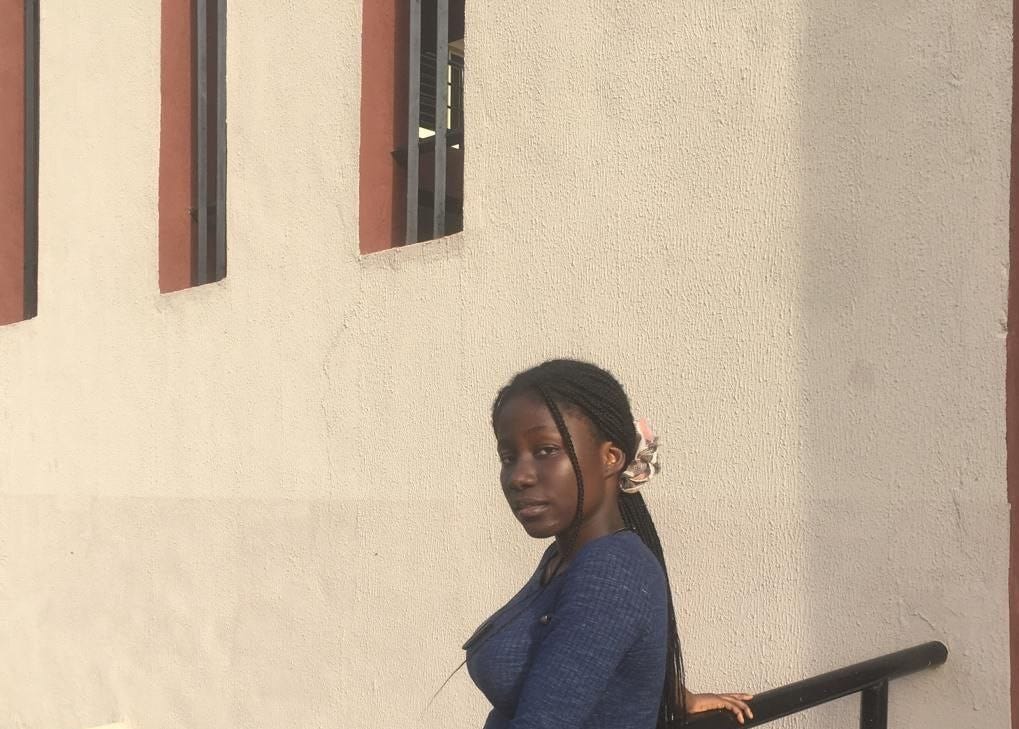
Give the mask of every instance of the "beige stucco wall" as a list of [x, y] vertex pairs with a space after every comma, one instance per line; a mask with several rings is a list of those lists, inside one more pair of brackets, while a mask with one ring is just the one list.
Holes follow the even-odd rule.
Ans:
[[[356, 251], [360, 1], [232, 2], [229, 11], [229, 277], [221, 283], [163, 297], [157, 293], [156, 235], [159, 98], [159, 1], [43, 4], [40, 317], [0, 330], [0, 689], [0, 728], [74, 729], [121, 721], [139, 729], [479, 727], [486, 707], [462, 673], [420, 719], [428, 697], [459, 661], [461, 640], [529, 574], [542, 545], [529, 541], [502, 506], [486, 413], [492, 394], [512, 372], [551, 354], [589, 357], [614, 369], [663, 435], [666, 472], [650, 500], [670, 557], [692, 688], [763, 689], [929, 639], [944, 639], [952, 653], [945, 668], [892, 685], [893, 727], [1006, 727], [1008, 709], [1003, 329], [1006, 279], [1011, 17], [1009, 3], [838, 2], [826, 0], [468, 3], [466, 231], [450, 240], [360, 258]], [[783, 726], [842, 727], [855, 723], [855, 700], [843, 701]]]

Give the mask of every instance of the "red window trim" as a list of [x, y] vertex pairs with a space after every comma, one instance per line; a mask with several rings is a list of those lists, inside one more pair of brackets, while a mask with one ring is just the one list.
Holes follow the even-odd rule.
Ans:
[[26, 53], [25, 12], [28, 5], [24, 0], [0, 0], [0, 141], [0, 222], [0, 324], [9, 324], [35, 316], [34, 288], [35, 282], [26, 280], [26, 259], [34, 256], [35, 240], [29, 240], [29, 212], [26, 203]]
[[191, 212], [195, 190], [194, 145], [192, 122], [194, 111], [192, 52], [194, 33], [192, 20], [194, 13], [193, 0], [161, 0], [161, 93], [158, 225], [159, 247], [159, 288], [163, 293], [192, 287], [195, 226]]
[[401, 245], [405, 234], [405, 176], [392, 154], [406, 139], [408, 48], [408, 26], [405, 0], [366, 0], [363, 4], [362, 31], [362, 68], [360, 159], [359, 239], [361, 253], [370, 253]]

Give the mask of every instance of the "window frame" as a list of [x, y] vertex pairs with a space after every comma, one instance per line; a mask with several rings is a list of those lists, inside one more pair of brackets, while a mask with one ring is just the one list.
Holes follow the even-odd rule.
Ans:
[[[370, 253], [448, 236], [462, 230], [463, 162], [463, 124], [452, 130], [450, 121], [463, 118], [463, 94], [451, 105], [451, 95], [463, 88], [464, 0], [364, 0], [362, 20], [362, 77], [359, 232], [361, 253]], [[422, 82], [434, 84], [434, 92], [422, 88]]]
[[227, 41], [227, 0], [162, 0], [160, 173], [159, 188], [159, 288], [163, 294], [225, 279], [227, 271], [226, 201], [227, 149], [226, 91]]

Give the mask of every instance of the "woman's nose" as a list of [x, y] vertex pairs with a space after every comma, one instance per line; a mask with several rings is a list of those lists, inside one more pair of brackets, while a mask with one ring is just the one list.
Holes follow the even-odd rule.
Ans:
[[536, 482], [536, 472], [530, 459], [518, 459], [514, 465], [507, 481], [510, 487], [516, 489], [521, 489], [533, 486]]

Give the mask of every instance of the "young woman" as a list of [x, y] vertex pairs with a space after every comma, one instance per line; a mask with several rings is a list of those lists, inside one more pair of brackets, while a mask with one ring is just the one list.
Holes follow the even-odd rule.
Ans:
[[635, 424], [625, 390], [611, 374], [589, 363], [571, 360], [552, 360], [516, 375], [498, 394], [491, 413], [501, 465], [501, 486], [512, 511], [530, 537], [555, 538], [522, 590], [480, 627], [464, 646], [469, 674], [493, 705], [484, 729], [671, 729], [682, 724], [686, 714], [716, 709], [732, 710], [741, 724], [752, 715], [746, 694], [691, 694], [685, 687], [677, 627], [661, 543], [639, 490], [657, 471], [657, 441], [644, 423]]

